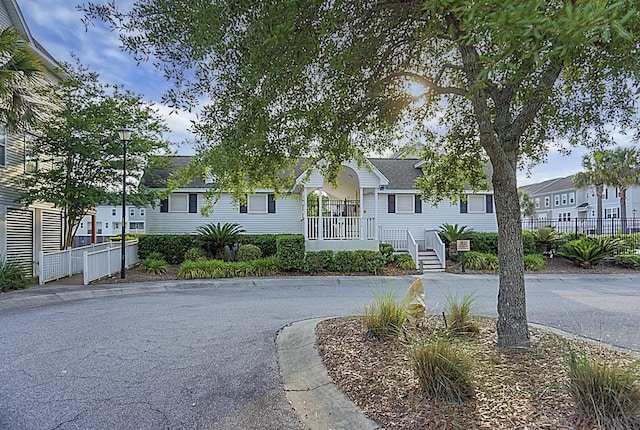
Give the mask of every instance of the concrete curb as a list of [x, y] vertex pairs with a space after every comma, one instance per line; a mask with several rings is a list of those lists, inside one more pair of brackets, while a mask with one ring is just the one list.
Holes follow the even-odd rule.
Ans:
[[277, 357], [285, 392], [298, 418], [303, 425], [310, 430], [347, 429], [376, 430], [380, 427], [373, 421], [365, 417], [361, 410], [342, 393], [338, 389], [330, 378], [318, 352], [315, 347], [315, 328], [317, 324], [327, 318], [317, 318], [294, 323], [283, 328], [278, 334], [276, 340]]

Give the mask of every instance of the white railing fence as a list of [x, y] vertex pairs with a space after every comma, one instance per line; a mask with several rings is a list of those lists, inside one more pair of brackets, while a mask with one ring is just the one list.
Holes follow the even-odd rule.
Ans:
[[379, 228], [379, 237], [380, 243], [383, 243], [392, 245], [396, 251], [408, 251], [407, 234], [407, 229], [391, 229], [383, 228], [381, 225]]
[[314, 240], [320, 239], [327, 240], [357, 240], [361, 239], [361, 232], [363, 228], [365, 235], [364, 239], [371, 240], [375, 238], [375, 218], [366, 218], [355, 216], [321, 217], [313, 216], [307, 217], [306, 229], [307, 239]]
[[[120, 242], [109, 241], [104, 243], [91, 245], [59, 251], [40, 253], [39, 266], [39, 281], [40, 285], [78, 273], [84, 273], [84, 284], [86, 285], [91, 281], [117, 272], [120, 268]], [[138, 239], [126, 242], [126, 262], [128, 268], [138, 263]]]
[[[121, 268], [121, 245], [93, 252], [85, 252], [83, 256], [83, 272], [85, 285], [92, 281], [118, 272]], [[128, 269], [139, 262], [138, 253], [138, 239], [126, 242], [125, 257], [125, 265]]]
[[439, 260], [442, 267], [445, 268], [446, 266], [446, 251], [445, 244], [443, 243], [437, 230], [425, 230], [425, 249], [433, 249], [437, 256]]
[[49, 252], [40, 252], [39, 261], [39, 281], [40, 285], [50, 281], [60, 279], [83, 271], [83, 256], [84, 252], [91, 252], [108, 248], [112, 246], [111, 241], [99, 244], [95, 244], [74, 248], [69, 248], [65, 250]]
[[419, 248], [417, 243], [408, 229], [406, 231], [407, 241], [407, 245], [408, 243], [407, 249], [409, 253], [412, 257], [415, 263], [417, 270], [419, 267]]

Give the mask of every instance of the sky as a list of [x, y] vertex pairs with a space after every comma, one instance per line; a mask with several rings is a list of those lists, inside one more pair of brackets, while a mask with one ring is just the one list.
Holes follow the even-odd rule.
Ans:
[[[195, 114], [183, 112], [179, 114], [171, 113], [171, 109], [160, 103], [163, 93], [170, 87], [160, 72], [148, 63], [137, 64], [131, 55], [122, 51], [117, 35], [100, 22], [86, 29], [81, 20], [83, 16], [75, 7], [83, 0], [17, 0], [32, 36], [57, 60], [63, 62], [72, 62], [71, 51], [77, 56], [83, 65], [100, 74], [101, 82], [121, 85], [137, 93], [142, 94], [144, 99], [157, 103], [157, 107], [171, 130], [165, 137], [175, 144], [185, 141], [193, 140], [193, 135], [188, 131]], [[575, 148], [570, 156], [563, 155], [555, 148], [549, 152], [547, 162], [536, 167], [529, 174], [520, 171], [518, 178], [518, 185], [526, 185], [573, 174], [581, 170], [582, 155], [586, 152], [583, 148]], [[194, 151], [190, 144], [182, 144], [175, 147], [179, 155], [193, 155]], [[117, 1], [117, 5], [125, 5], [132, 0]]]

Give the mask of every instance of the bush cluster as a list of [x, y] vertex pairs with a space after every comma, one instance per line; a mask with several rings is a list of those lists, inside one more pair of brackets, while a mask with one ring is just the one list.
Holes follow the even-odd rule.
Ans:
[[624, 267], [631, 268], [636, 270], [640, 270], [640, 254], [619, 254], [614, 257], [615, 264]]
[[414, 270], [416, 267], [415, 261], [413, 259], [410, 254], [396, 254], [391, 256], [391, 258], [386, 260], [394, 266], [401, 269], [406, 270]]
[[187, 234], [178, 235], [176, 234], [168, 234], [166, 235], [147, 235], [139, 237], [138, 250], [139, 257], [143, 260], [148, 257], [151, 253], [156, 252], [160, 253], [163, 259], [169, 264], [179, 264], [183, 262], [187, 251], [195, 246], [195, 237]]
[[484, 253], [476, 251], [470, 251], [466, 253], [465, 257], [466, 263], [466, 267], [472, 270], [479, 270], [498, 271], [499, 267], [499, 263], [498, 258], [496, 255], [489, 253]]
[[4, 259], [0, 256], [0, 291], [6, 291], [25, 288], [33, 284], [33, 279], [28, 274], [26, 269], [14, 261]]
[[305, 250], [304, 235], [278, 235], [276, 239], [277, 249], [276, 256], [280, 264], [280, 269], [286, 271], [303, 271], [305, 262]]
[[235, 256], [237, 261], [242, 262], [254, 260], [261, 258], [262, 254], [261, 250], [258, 246], [250, 244], [246, 244], [240, 246], [237, 251]]
[[368, 272], [374, 274], [376, 274], [384, 268], [386, 262], [383, 256], [379, 251], [367, 250], [350, 251], [344, 250], [335, 252], [334, 257], [334, 266], [336, 271], [345, 273], [352, 272]]
[[529, 254], [524, 256], [524, 266], [525, 270], [530, 271], [539, 271], [543, 270], [546, 265], [546, 259], [544, 255], [540, 254]]
[[328, 271], [335, 271], [334, 258], [334, 252], [330, 250], [322, 250], [320, 251], [310, 251], [306, 253], [306, 257], [305, 272], [311, 274], [315, 274], [319, 272]]
[[275, 256], [277, 252], [277, 239], [278, 235], [274, 234], [240, 234], [238, 242], [241, 245], [255, 245], [261, 250], [262, 256], [266, 257]]
[[278, 260], [274, 257], [269, 257], [265, 258], [244, 262], [225, 262], [218, 260], [185, 261], [181, 265], [177, 276], [182, 279], [203, 279], [226, 278], [240, 277], [261, 276], [269, 276], [278, 273], [279, 265]]

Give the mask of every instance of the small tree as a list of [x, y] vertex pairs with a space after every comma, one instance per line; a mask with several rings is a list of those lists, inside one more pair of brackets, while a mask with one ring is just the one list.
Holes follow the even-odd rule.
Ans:
[[102, 203], [121, 203], [123, 171], [123, 146], [116, 131], [126, 124], [134, 129], [131, 140], [127, 144], [127, 165], [126, 180], [128, 201], [137, 206], [153, 205], [157, 198], [155, 193], [138, 186], [140, 177], [145, 166], [156, 161], [154, 156], [166, 153], [169, 144], [162, 139], [162, 132], [167, 130], [157, 111], [148, 102], [144, 102], [139, 95], [99, 82], [97, 74], [90, 72], [79, 64], [75, 68], [67, 64], [64, 69], [69, 77], [54, 88], [54, 93], [61, 108], [57, 114], [41, 121], [33, 134], [29, 135], [27, 154], [38, 163], [21, 181], [24, 191], [19, 201], [26, 204], [38, 201], [49, 201], [66, 212], [65, 247], [71, 246], [74, 234], [81, 220], [87, 211]]
[[212, 223], [200, 226], [195, 230], [197, 231], [196, 242], [211, 256], [215, 258], [220, 259], [224, 257], [225, 249], [228, 245], [230, 247], [238, 242], [241, 234], [245, 232], [239, 224], [233, 223], [218, 224]]

